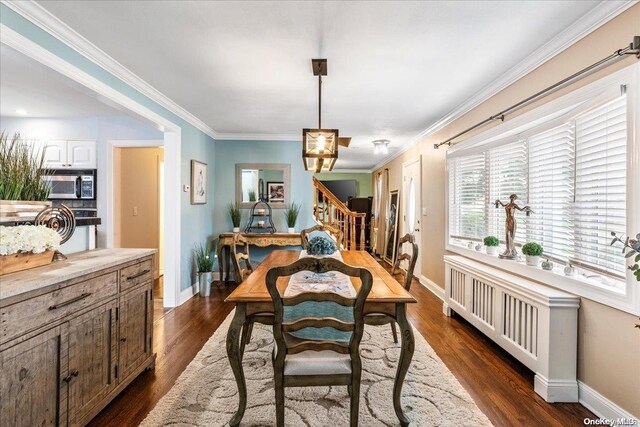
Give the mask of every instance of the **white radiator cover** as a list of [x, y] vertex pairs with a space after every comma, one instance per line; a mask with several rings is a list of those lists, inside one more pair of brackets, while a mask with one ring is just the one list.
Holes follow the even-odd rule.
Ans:
[[445, 268], [445, 295], [443, 307], [444, 313], [449, 316], [455, 311], [525, 365], [535, 373], [534, 390], [548, 402], [578, 402], [577, 361], [577, 342], [579, 297], [520, 277], [461, 256], [444, 256]]

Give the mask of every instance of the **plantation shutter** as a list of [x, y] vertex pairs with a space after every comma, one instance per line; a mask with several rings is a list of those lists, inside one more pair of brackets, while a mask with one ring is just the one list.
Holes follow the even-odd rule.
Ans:
[[530, 137], [528, 141], [529, 159], [529, 202], [534, 211], [528, 219], [528, 241], [533, 241], [541, 244], [544, 249], [544, 254], [565, 260], [571, 256], [573, 249], [573, 225], [571, 214], [574, 191], [574, 132], [572, 123], [567, 123], [560, 126]]
[[[500, 206], [496, 209], [494, 203], [497, 198], [507, 204], [512, 193], [518, 196], [516, 203], [522, 208], [528, 201], [527, 186], [527, 151], [525, 141], [517, 141], [492, 149], [488, 151], [488, 170], [489, 174], [488, 197], [488, 234], [498, 237], [501, 241], [505, 241], [505, 210]], [[525, 214], [517, 211], [516, 216], [517, 225], [516, 232], [516, 241], [521, 243], [526, 240], [527, 220]]]
[[626, 231], [626, 157], [627, 131], [626, 96], [622, 96], [585, 114], [576, 119], [576, 149], [575, 200], [573, 215], [575, 242], [573, 260], [578, 263], [596, 267], [621, 276], [625, 274], [625, 263], [620, 248], [610, 247], [612, 230], [623, 235]]
[[464, 238], [479, 239], [484, 236], [485, 226], [485, 155], [483, 153], [459, 158], [449, 159], [449, 180], [450, 184], [449, 199], [450, 214], [449, 224], [451, 236]]

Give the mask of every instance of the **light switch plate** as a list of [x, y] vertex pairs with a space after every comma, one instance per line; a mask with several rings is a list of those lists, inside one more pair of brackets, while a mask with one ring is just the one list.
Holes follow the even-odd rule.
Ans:
[[427, 216], [427, 208], [422, 208], [422, 214], [423, 216]]
[[184, 186], [183, 184], [183, 192], [189, 192], [190, 190], [190, 186], [185, 184]]

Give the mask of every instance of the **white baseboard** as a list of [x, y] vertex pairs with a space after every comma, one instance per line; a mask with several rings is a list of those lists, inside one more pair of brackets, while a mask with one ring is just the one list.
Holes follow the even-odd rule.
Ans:
[[624, 419], [637, 420], [638, 418], [634, 416], [598, 392], [581, 381], [578, 381], [579, 395], [579, 403], [581, 404], [594, 413], [597, 417], [601, 418], [614, 420], [619, 419]]
[[444, 289], [439, 286], [434, 282], [429, 279], [423, 275], [421, 275], [418, 279], [420, 284], [421, 284], [430, 291], [437, 296], [440, 300], [444, 301]]
[[538, 373], [534, 377], [534, 391], [546, 400], [545, 401], [552, 403], [557, 402], [579, 402], [579, 392], [577, 380], [549, 380]]

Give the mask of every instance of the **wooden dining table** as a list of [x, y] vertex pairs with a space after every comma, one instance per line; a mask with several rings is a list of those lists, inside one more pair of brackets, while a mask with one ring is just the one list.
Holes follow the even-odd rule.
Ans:
[[[237, 410], [229, 422], [230, 426], [238, 426], [242, 419], [247, 405], [247, 390], [242, 363], [244, 349], [241, 345], [242, 328], [248, 318], [253, 318], [257, 320], [262, 316], [274, 313], [272, 301], [266, 287], [266, 274], [272, 267], [288, 265], [299, 259], [300, 251], [277, 250], [270, 253], [248, 278], [237, 287], [224, 301], [236, 304], [235, 312], [227, 334], [226, 346], [228, 358], [238, 387], [239, 399]], [[385, 314], [395, 319], [401, 332], [401, 351], [395, 378], [392, 397], [394, 409], [402, 426], [407, 426], [410, 422], [402, 410], [401, 401], [401, 392], [404, 380], [413, 356], [415, 342], [412, 327], [407, 318], [407, 304], [416, 302], [415, 298], [382, 267], [369, 253], [362, 251], [340, 251], [345, 264], [365, 268], [371, 272], [373, 279], [373, 285], [364, 307], [364, 314]], [[288, 284], [288, 278], [281, 278], [277, 284], [282, 295]], [[358, 283], [352, 279], [354, 288], [358, 288]]]

